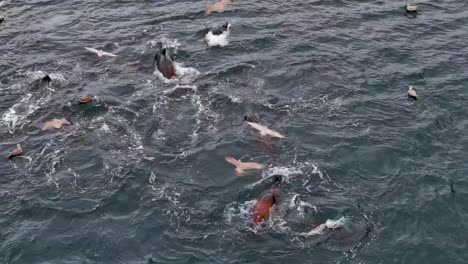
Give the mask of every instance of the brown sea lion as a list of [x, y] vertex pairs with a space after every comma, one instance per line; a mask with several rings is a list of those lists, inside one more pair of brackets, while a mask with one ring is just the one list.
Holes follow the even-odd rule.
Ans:
[[23, 154], [23, 150], [20, 145], [21, 144], [17, 144], [17, 148], [11, 151], [9, 155], [9, 157], [10, 159], [14, 157], [19, 156]]
[[91, 102], [92, 101], [92, 97], [89, 95], [88, 95], [81, 97], [79, 100], [79, 104], [86, 104]]
[[279, 186], [281, 178], [276, 176], [275, 181], [275, 182], [272, 188], [258, 199], [256, 204], [255, 207], [253, 215], [253, 222], [256, 224], [262, 223], [268, 215], [270, 211], [273, 206], [277, 201], [279, 194]]

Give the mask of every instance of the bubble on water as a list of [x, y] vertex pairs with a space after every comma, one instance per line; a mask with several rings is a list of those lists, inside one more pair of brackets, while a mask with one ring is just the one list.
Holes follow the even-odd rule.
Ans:
[[234, 221], [239, 222], [237, 221], [244, 222], [244, 223], [252, 219], [252, 212], [253, 212], [256, 201], [257, 200], [251, 200], [242, 203], [234, 202], [231, 203], [226, 206], [223, 215], [225, 219], [226, 223], [230, 224]]

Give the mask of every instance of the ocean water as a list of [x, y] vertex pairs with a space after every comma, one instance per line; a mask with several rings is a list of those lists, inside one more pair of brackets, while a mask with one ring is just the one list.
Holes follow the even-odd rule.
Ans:
[[[4, 0], [0, 6], [0, 15], [6, 16], [0, 27], [0, 263], [12, 264], [177, 263], [468, 263], [468, 217], [468, 109], [468, 2], [462, 0], [420, 1], [417, 15], [405, 13], [405, 1], [326, 0], [304, 1], [235, 1], [222, 12], [204, 16], [204, 10], [212, 1], [110, 1]], [[279, 197], [264, 225], [254, 226], [251, 215], [257, 199], [272, 186], [274, 175], [282, 175]], [[168, 48], [176, 61], [179, 78], [166, 81], [152, 64], [159, 43]], [[287, 140], [265, 140], [243, 123], [244, 114], [256, 117], [261, 123], [287, 136]], [[232, 24], [228, 46], [208, 47], [204, 41], [209, 29], [227, 22]], [[224, 157], [229, 155], [239, 159], [264, 163], [269, 167], [239, 178]], [[40, 131], [45, 121], [65, 117], [73, 123], [60, 131]], [[83, 48], [97, 48], [120, 55], [116, 58], [98, 57]], [[23, 157], [7, 158], [17, 143], [24, 149]], [[413, 85], [419, 94], [418, 101], [407, 98], [408, 85]], [[89, 94], [95, 99], [90, 104], [78, 105], [79, 97]], [[53, 79], [49, 84], [40, 81], [47, 74]]]

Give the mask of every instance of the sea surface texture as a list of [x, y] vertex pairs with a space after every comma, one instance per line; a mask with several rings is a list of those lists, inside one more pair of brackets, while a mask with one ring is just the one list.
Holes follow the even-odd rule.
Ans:
[[[205, 8], [215, 2], [176, 0], [151, 1], [95, 0], [3, 0], [0, 13], [6, 19], [0, 23], [0, 264], [90, 264], [289, 263], [365, 263], [468, 264], [468, 2], [464, 0], [420, 0], [417, 14], [406, 13], [406, 1], [334, 0], [298, 1], [235, 0], [224, 12], [204, 16]], [[272, 187], [276, 174], [282, 177], [277, 200], [264, 224], [254, 225], [252, 216], [257, 199]], [[157, 70], [153, 58], [162, 45], [173, 56], [178, 77], [167, 81]], [[232, 26], [226, 47], [208, 47], [204, 39], [209, 30], [228, 21]], [[264, 170], [250, 170], [245, 177], [236, 176], [235, 167], [224, 160], [225, 155], [268, 165]], [[288, 138], [284, 139], [265, 138], [243, 121], [245, 114]], [[66, 118], [73, 124], [62, 129], [41, 131], [44, 123], [55, 118]], [[84, 47], [100, 49], [119, 55], [115, 58], [98, 56]], [[8, 159], [9, 154], [20, 143], [24, 155]], [[409, 84], [417, 90], [418, 101], [407, 97]], [[88, 104], [77, 104], [80, 97], [90, 94], [94, 100]], [[47, 74], [52, 81], [42, 81]]]

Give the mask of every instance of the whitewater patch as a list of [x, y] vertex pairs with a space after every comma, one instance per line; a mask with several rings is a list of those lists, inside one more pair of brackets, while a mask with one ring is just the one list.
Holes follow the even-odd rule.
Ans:
[[229, 43], [228, 39], [229, 35], [229, 32], [228, 31], [224, 31], [222, 34], [218, 35], [214, 35], [211, 30], [206, 34], [205, 39], [205, 40], [208, 46], [213, 47], [217, 46], [222, 47], [224, 47], [228, 45]]
[[323, 235], [326, 230], [330, 230], [337, 229], [345, 225], [347, 221], [348, 220], [344, 217], [342, 217], [336, 220], [334, 220], [327, 219], [325, 223], [320, 225], [316, 227], [310, 231], [301, 233], [301, 236], [308, 237], [318, 235]]

